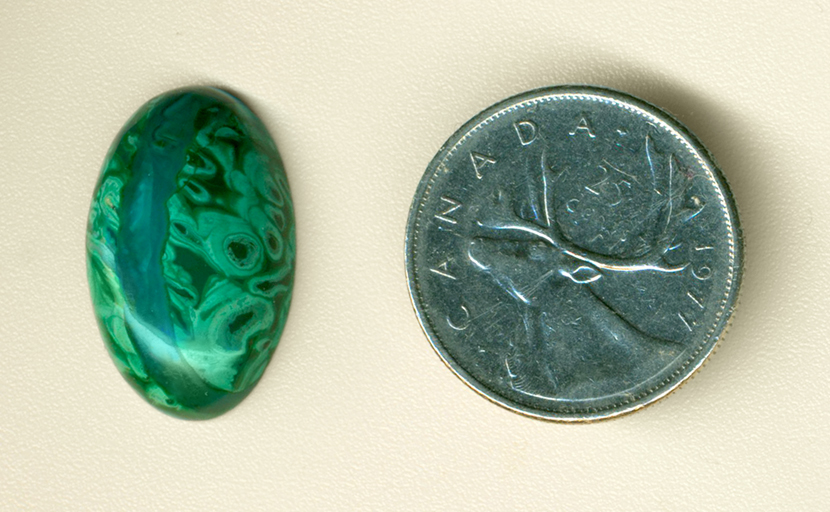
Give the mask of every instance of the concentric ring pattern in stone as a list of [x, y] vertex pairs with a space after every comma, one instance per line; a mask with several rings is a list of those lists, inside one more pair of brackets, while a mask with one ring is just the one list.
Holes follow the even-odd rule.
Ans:
[[275, 144], [260, 120], [238, 99], [216, 88], [187, 88], [164, 93], [148, 102], [128, 121], [108, 152], [91, 204], [87, 236], [88, 273], [94, 309], [109, 353], [125, 379], [152, 405], [174, 416], [196, 419], [215, 417], [234, 407], [251, 391], [265, 370], [286, 322], [292, 291], [295, 256], [295, 226], [292, 202], [281, 158]]

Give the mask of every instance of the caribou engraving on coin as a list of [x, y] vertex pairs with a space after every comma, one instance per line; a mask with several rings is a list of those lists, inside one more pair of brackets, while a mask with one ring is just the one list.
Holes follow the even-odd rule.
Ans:
[[667, 394], [692, 374], [712, 351], [733, 309], [741, 275], [741, 240], [737, 214], [725, 181], [700, 143], [679, 123], [656, 107], [621, 93], [593, 87], [557, 87], [526, 93], [488, 108], [454, 134], [428, 167], [414, 200], [407, 232], [406, 255], [410, 292], [418, 317], [431, 343], [450, 368], [477, 391], [508, 408], [537, 417], [562, 420], [590, 420], [618, 415], [641, 407]]

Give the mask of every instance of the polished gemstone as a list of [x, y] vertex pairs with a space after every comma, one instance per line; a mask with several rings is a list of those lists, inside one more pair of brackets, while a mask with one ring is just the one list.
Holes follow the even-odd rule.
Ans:
[[197, 419], [215, 417], [234, 407], [250, 392], [264, 372], [286, 323], [292, 291], [295, 252], [294, 215], [287, 180], [277, 148], [261, 121], [239, 99], [214, 88], [189, 88], [168, 92], [149, 101], [130, 118], [110, 148], [94, 193], [89, 216], [87, 238], [88, 273], [94, 309], [109, 353], [125, 379], [151, 404], [174, 416]]

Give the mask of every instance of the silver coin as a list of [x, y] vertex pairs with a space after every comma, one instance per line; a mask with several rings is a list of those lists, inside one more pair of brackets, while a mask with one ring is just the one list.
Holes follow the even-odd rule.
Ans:
[[590, 421], [635, 411], [670, 393], [693, 374], [711, 354], [735, 306], [742, 270], [742, 241], [737, 212], [726, 181], [701, 143], [674, 118], [652, 105], [617, 91], [585, 86], [561, 86], [527, 92], [487, 108], [452, 135], [428, 166], [413, 200], [406, 235], [406, 266], [410, 294], [420, 323], [438, 355], [465, 382], [487, 398], [514, 411], [541, 418], [566, 421]]

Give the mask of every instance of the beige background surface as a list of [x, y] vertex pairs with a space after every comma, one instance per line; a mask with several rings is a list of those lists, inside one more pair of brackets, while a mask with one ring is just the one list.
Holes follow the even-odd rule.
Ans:
[[[826, 2], [489, 2], [376, 5], [360, 2], [42, 2], [5, 1], [0, 12], [0, 509], [77, 510], [827, 510], [830, 493], [828, 282], [830, 167], [826, 151], [830, 129], [830, 5]], [[403, 236], [410, 201], [425, 167], [446, 138], [467, 119], [498, 100], [530, 88], [572, 82], [600, 84], [628, 91], [670, 110], [697, 134], [720, 162], [738, 201], [747, 242], [747, 269], [741, 304], [728, 337], [705, 369], [690, 383], [657, 406], [615, 421], [589, 425], [563, 425], [531, 420], [498, 407], [475, 394], [443, 366], [423, 335], [409, 304], [403, 265]], [[123, 123], [147, 98], [187, 83], [219, 85], [237, 92], [260, 114], [283, 152], [296, 205], [299, 253], [295, 295], [287, 330], [259, 387], [237, 409], [211, 422], [186, 422], [163, 416], [144, 403], [119, 376], [103, 348], [91, 310], [84, 265], [85, 217], [104, 152]]]

